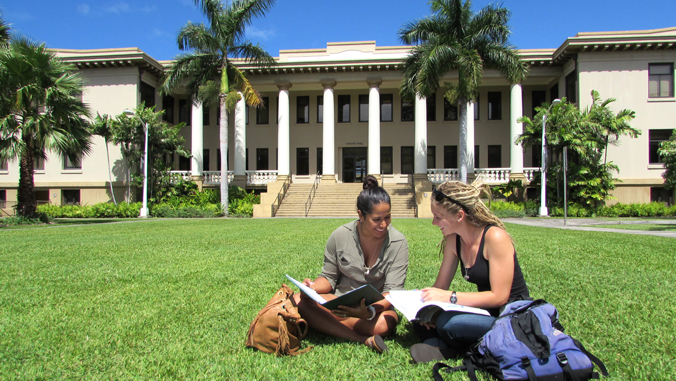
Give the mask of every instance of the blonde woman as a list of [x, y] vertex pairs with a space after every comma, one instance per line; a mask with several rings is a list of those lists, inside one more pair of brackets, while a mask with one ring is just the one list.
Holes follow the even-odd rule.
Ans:
[[[491, 316], [452, 312], [442, 312], [436, 318], [434, 324], [424, 326], [416, 324], [414, 326], [423, 343], [416, 344], [410, 349], [414, 362], [427, 362], [461, 355], [487, 332], [503, 306], [510, 301], [529, 298], [529, 292], [520, 268], [513, 243], [503, 224], [480, 199], [481, 194], [490, 191], [486, 185], [479, 182], [470, 184], [454, 181], [442, 183], [432, 194], [431, 210], [433, 215], [433, 224], [441, 230], [443, 237], [441, 244], [442, 261], [434, 286], [423, 289], [422, 296], [423, 301], [442, 301], [489, 310]], [[459, 266], [463, 279], [477, 285], [477, 292], [458, 292], [449, 287]]]

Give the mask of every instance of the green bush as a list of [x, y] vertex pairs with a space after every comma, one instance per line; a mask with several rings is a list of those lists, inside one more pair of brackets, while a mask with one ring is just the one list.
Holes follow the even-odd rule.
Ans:
[[13, 216], [0, 219], [0, 226], [9, 226], [32, 225], [37, 225], [46, 224], [50, 222], [50, 217], [43, 213], [38, 213], [37, 218], [32, 218], [21, 216]]
[[636, 203], [630, 204], [625, 204], [619, 203], [609, 206], [600, 208], [597, 215], [605, 217], [648, 217], [671, 216], [676, 216], [676, 206], [667, 207], [662, 203], [656, 202], [652, 202], [647, 204], [640, 204]]
[[90, 206], [88, 205], [65, 205], [61, 206], [49, 204], [39, 205], [37, 209], [39, 213], [42, 213], [51, 218], [129, 218], [138, 217], [142, 203], [128, 203], [124, 202], [117, 205], [110, 203], [101, 203]]
[[187, 206], [175, 208], [168, 204], [162, 204], [153, 207], [151, 215], [155, 217], [172, 218], [213, 218], [221, 215], [215, 207], [199, 208], [197, 207]]

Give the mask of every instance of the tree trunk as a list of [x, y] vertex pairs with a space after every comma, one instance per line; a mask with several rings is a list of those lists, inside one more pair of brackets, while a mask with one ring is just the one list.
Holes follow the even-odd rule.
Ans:
[[110, 184], [111, 196], [115, 205], [117, 205], [116, 199], [115, 198], [112, 180], [112, 170], [111, 170], [109, 154], [108, 141], [107, 139], [103, 139], [105, 140], [107, 159], [108, 166], [109, 182]]
[[460, 161], [459, 165], [460, 175], [460, 181], [467, 183], [468, 169], [468, 159], [469, 161], [467, 142], [468, 125], [467, 107], [468, 101], [464, 98], [459, 98], [457, 104], [458, 108], [459, 130], [459, 153]]
[[228, 199], [228, 154], [227, 150], [228, 144], [228, 117], [225, 100], [226, 94], [220, 94], [219, 106], [220, 108], [220, 119], [219, 123], [220, 137], [220, 145], [221, 167], [220, 171], [221, 175], [220, 191], [221, 193], [221, 204], [226, 215], [228, 215], [229, 200]]
[[33, 218], [36, 214], [37, 208], [37, 204], [34, 192], [34, 150], [32, 138], [29, 134], [22, 136], [25, 146], [21, 153], [20, 160], [20, 170], [19, 185], [17, 197], [17, 204], [16, 213], [20, 216]]

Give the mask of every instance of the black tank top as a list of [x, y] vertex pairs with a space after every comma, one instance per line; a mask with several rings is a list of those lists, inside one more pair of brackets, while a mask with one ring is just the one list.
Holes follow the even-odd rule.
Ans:
[[[489, 275], [489, 261], [483, 256], [485, 236], [488, 229], [496, 225], [487, 225], [483, 232], [475, 264], [470, 268], [466, 269], [462, 261], [461, 252], [461, 240], [456, 235], [456, 251], [461, 267], [461, 273], [465, 271], [464, 275], [468, 276], [468, 281], [477, 285], [479, 292], [487, 291], [491, 291]], [[528, 289], [521, 271], [515, 251], [514, 254], [514, 275], [508, 303], [515, 300], [521, 300], [530, 298]], [[492, 316], [498, 316], [501, 307], [492, 309], [488, 309]]]

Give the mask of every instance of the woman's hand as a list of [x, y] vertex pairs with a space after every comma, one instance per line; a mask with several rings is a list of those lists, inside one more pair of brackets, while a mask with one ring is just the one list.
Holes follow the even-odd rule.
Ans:
[[434, 301], [449, 302], [451, 293], [450, 291], [440, 289], [438, 288], [432, 287], [423, 289], [421, 295], [421, 299], [423, 302]]
[[302, 283], [306, 286], [312, 289], [313, 290], [315, 290], [314, 285], [315, 287], [315, 283], [309, 278], [305, 278]]
[[331, 311], [334, 315], [340, 318], [345, 318], [352, 317], [362, 319], [368, 319], [371, 315], [368, 309], [365, 304], [365, 299], [362, 299], [359, 306], [353, 308], [346, 306], [338, 306], [338, 308]]

